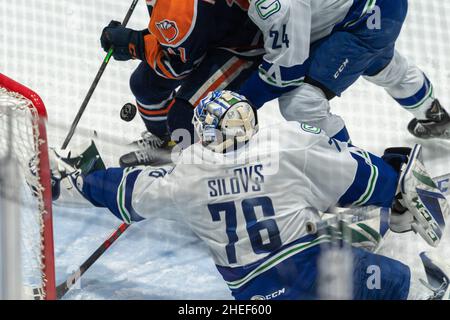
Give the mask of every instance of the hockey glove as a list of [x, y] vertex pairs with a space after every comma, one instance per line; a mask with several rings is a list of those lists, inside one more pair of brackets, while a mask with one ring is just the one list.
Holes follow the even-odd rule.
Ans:
[[145, 50], [144, 35], [148, 34], [148, 30], [138, 31], [123, 27], [119, 21], [111, 21], [108, 26], [104, 28], [100, 39], [102, 48], [107, 52], [111, 49], [112, 45], [114, 48], [113, 57], [119, 61], [126, 61], [132, 59], [136, 59], [145, 60]]
[[87, 203], [82, 191], [83, 181], [84, 177], [98, 170], [104, 170], [105, 166], [93, 141], [91, 141], [89, 146], [81, 148], [82, 152], [75, 152], [64, 150], [60, 150], [50, 149], [49, 154], [52, 188], [52, 195], [53, 201], [60, 205], [79, 206]]

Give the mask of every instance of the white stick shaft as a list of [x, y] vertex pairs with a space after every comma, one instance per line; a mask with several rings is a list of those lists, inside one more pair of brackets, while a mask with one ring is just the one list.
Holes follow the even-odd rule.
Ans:
[[332, 217], [318, 222], [307, 222], [306, 228], [309, 234], [316, 234], [319, 230], [324, 230], [329, 227], [337, 224], [342, 221], [346, 223], [351, 224], [372, 219], [380, 216], [380, 208], [375, 206], [369, 206], [360, 208], [352, 209], [335, 214], [336, 215]]

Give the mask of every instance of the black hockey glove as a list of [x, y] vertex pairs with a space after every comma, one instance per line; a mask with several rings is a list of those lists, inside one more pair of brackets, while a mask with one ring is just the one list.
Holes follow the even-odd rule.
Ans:
[[108, 26], [104, 28], [100, 39], [102, 48], [107, 52], [110, 50], [111, 46], [114, 46], [114, 51], [113, 56], [116, 60], [125, 61], [132, 59], [136, 59], [145, 60], [145, 52], [144, 35], [148, 34], [148, 30], [138, 31], [123, 27], [119, 21], [111, 21]]

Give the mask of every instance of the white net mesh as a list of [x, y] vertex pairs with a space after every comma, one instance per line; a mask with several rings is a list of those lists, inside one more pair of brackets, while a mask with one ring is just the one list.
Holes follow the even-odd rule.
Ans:
[[[0, 82], [0, 160], [15, 162], [18, 166], [19, 177], [15, 177], [19, 184], [20, 188], [19, 194], [2, 194], [10, 200], [17, 202], [20, 216], [20, 229], [19, 231], [21, 244], [22, 276], [24, 288], [35, 287], [43, 287], [45, 280], [44, 267], [42, 254], [43, 250], [43, 230], [44, 226], [43, 217], [45, 211], [43, 191], [44, 187], [40, 181], [40, 162], [39, 145], [44, 142], [40, 137], [38, 122], [39, 117], [38, 112], [30, 101], [20, 94], [2, 87]], [[5, 185], [3, 189], [8, 189]]]

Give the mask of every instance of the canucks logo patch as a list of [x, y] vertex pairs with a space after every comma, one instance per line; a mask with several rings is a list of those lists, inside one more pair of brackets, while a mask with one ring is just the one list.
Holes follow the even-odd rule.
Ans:
[[301, 126], [302, 130], [309, 133], [315, 134], [319, 134], [323, 131], [321, 129], [316, 127], [305, 124], [302, 123]]
[[179, 33], [179, 31], [176, 22], [165, 19], [161, 21], [156, 23], [156, 27], [167, 42], [168, 43], [170, 43], [174, 41], [177, 37]]
[[256, 10], [259, 16], [264, 20], [268, 18], [277, 12], [280, 11], [281, 7], [279, 0], [257, 0], [255, 4]]

